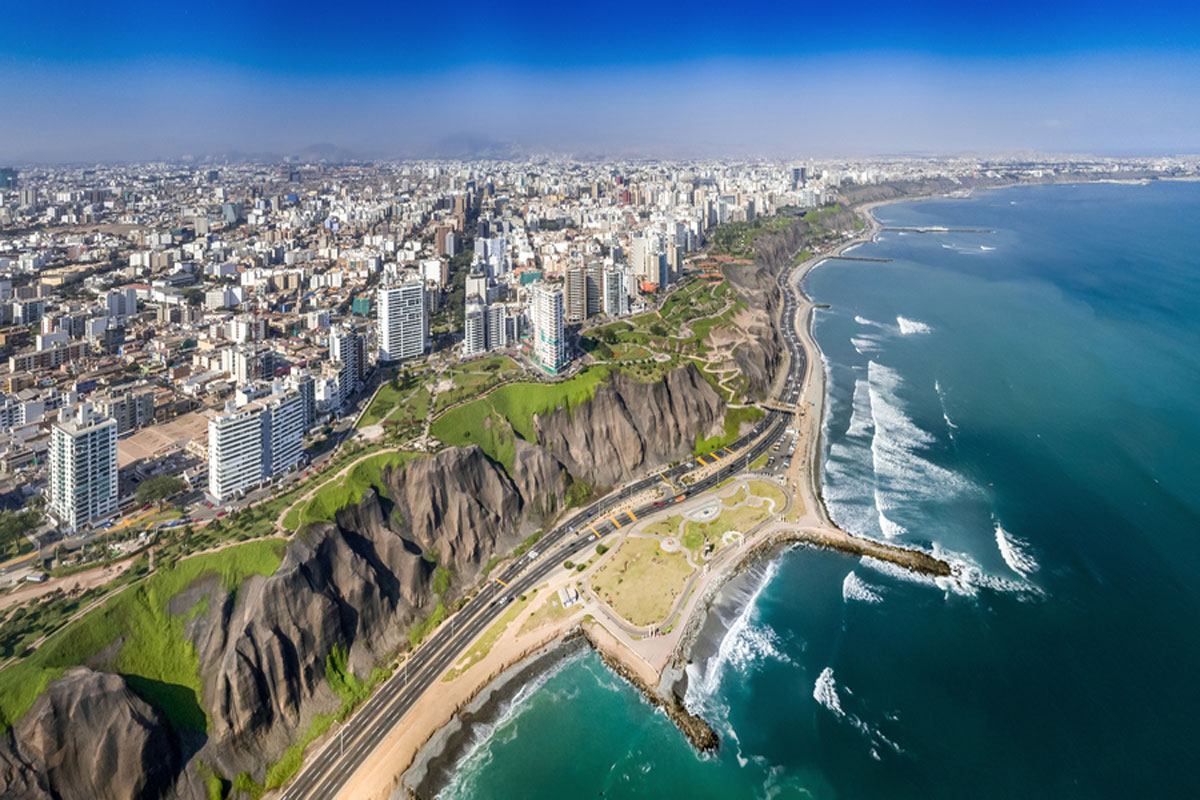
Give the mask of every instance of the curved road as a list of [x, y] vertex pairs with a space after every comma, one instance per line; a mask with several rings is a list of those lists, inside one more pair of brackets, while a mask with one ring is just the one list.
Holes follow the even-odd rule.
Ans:
[[[568, 558], [616, 530], [619, 522], [606, 514], [614, 507], [663, 479], [657, 474], [628, 485], [580, 511], [541, 538], [534, 550], [512, 562], [498, 577], [491, 579], [459, 610], [446, 620], [407, 660], [332, 737], [280, 796], [286, 800], [334, 797], [349, 778], [432, 683], [460, 658], [460, 654], [503, 613], [511, 599], [532, 589]], [[771, 409], [753, 429], [729, 447], [715, 452], [720, 469], [691, 485], [687, 485], [672, 499], [648, 503], [630, 512], [619, 512], [627, 524], [681, 499], [705, 492], [745, 470], [783, 435], [791, 415]], [[795, 403], [807, 369], [806, 355], [791, 325], [781, 332], [790, 355], [789, 369], [779, 401]], [[785, 270], [779, 281], [784, 300], [783, 319], [794, 319], [798, 303], [786, 283], [792, 270]], [[696, 467], [692, 460], [661, 473], [678, 485], [677, 479]]]

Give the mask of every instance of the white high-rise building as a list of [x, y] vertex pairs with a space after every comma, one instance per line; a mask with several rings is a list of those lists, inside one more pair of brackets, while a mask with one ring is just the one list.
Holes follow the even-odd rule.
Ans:
[[487, 317], [488, 307], [479, 301], [478, 296], [469, 299], [465, 307], [464, 318], [464, 328], [463, 357], [469, 357], [477, 355], [487, 350]]
[[300, 462], [303, 456], [302, 439], [305, 429], [305, 399], [297, 389], [285, 390], [278, 386], [275, 393], [211, 416], [209, 420], [209, 494], [220, 502], [285, 472]]
[[505, 307], [500, 304], [490, 304], [486, 310], [486, 346], [488, 350], [500, 349], [508, 346], [507, 329], [507, 315]]
[[564, 317], [564, 296], [561, 286], [553, 286], [542, 283], [534, 286], [532, 292], [531, 316], [534, 329], [534, 357], [543, 368], [552, 373], [557, 373], [565, 364]]
[[610, 316], [620, 316], [627, 312], [626, 276], [623, 271], [616, 269], [609, 269], [604, 272], [603, 279], [603, 312]]
[[52, 427], [50, 450], [50, 512], [71, 530], [116, 513], [118, 498], [117, 435], [117, 420], [98, 415], [86, 401], [73, 417], [66, 408], [60, 410], [58, 420]]
[[341, 364], [339, 376], [339, 396], [338, 407], [343, 408], [359, 387], [366, 376], [366, 354], [364, 340], [353, 324], [343, 325], [338, 324], [331, 329], [329, 339], [329, 357], [335, 363]]
[[400, 361], [420, 357], [425, 353], [428, 345], [428, 317], [426, 313], [424, 284], [420, 280], [396, 286], [380, 288], [378, 294], [378, 319], [379, 360], [385, 362]]

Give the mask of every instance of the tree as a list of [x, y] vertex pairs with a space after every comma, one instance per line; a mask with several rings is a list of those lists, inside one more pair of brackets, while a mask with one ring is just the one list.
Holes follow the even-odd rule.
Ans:
[[135, 495], [136, 502], [140, 504], [157, 503], [161, 506], [166, 498], [183, 491], [187, 488], [186, 482], [176, 476], [160, 475], [151, 478], [142, 483], [138, 488]]

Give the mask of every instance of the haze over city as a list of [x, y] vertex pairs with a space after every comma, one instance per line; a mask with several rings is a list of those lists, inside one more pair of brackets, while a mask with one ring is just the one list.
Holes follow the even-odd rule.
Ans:
[[1008, 4], [997, 10], [870, 4], [841, 7], [768, 4], [743, 9], [710, 2], [662, 9], [628, 2], [585, 10], [559, 4], [337, 7], [311, 2], [181, 7], [142, 1], [81, 8], [69, 3], [38, 3], [9, 8], [0, 35], [0, 154], [13, 163], [313, 153], [342, 158], [508, 155], [547, 152], [584, 156], [769, 157], [1031, 151], [1117, 155], [1178, 154], [1200, 150], [1200, 67], [1196, 10], [1185, 3], [1156, 3], [1125, 20], [1115, 4]]

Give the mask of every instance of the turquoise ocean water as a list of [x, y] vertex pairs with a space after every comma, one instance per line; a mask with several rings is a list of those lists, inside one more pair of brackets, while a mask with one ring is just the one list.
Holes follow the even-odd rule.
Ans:
[[934, 584], [836, 554], [794, 549], [754, 573], [738, 607], [724, 614], [728, 630], [717, 654], [693, 668], [688, 701], [723, 738], [718, 755], [698, 758], [668, 721], [588, 654], [568, 662], [520, 695], [497, 723], [482, 731], [442, 798], [684, 797], [861, 798], [1193, 797], [1200, 795], [1200, 688], [1200, 183], [1010, 188], [957, 199], [889, 205], [876, 210], [884, 225], [988, 228], [992, 234], [907, 234], [888, 232], [853, 253], [894, 259], [891, 263], [828, 262], [810, 274], [805, 289], [830, 309], [819, 312], [815, 327], [829, 377], [823, 489], [836, 522], [859, 534], [934, 547], [964, 567], [965, 582]]

